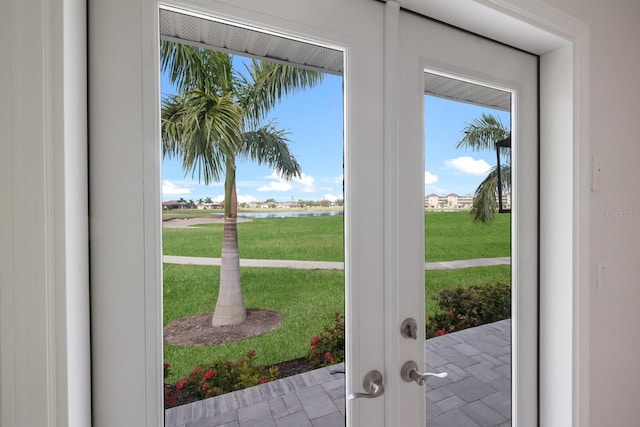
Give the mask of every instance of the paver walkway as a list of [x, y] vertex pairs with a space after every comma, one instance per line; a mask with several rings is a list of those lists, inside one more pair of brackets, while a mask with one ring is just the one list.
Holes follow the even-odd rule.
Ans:
[[[344, 269], [344, 262], [338, 262], [312, 261], [290, 260], [240, 259], [240, 267], [269, 267], [299, 269]], [[510, 257], [498, 257], [496, 258], [483, 258], [463, 260], [435, 262], [425, 262], [425, 270], [441, 270], [488, 266], [501, 265], [506, 265], [510, 264]], [[163, 255], [163, 263], [194, 265], [207, 265], [220, 266], [220, 258], [194, 257]]]
[[[427, 427], [502, 427], [511, 426], [511, 370], [510, 319], [438, 337], [425, 341], [427, 366], [426, 370], [433, 372], [449, 372], [448, 378], [443, 379], [431, 378], [426, 386], [427, 414]], [[165, 427], [341, 427], [345, 425], [345, 391], [343, 374], [331, 374], [331, 371], [343, 369], [344, 365], [340, 364], [290, 377], [247, 389], [169, 409], [165, 413]]]

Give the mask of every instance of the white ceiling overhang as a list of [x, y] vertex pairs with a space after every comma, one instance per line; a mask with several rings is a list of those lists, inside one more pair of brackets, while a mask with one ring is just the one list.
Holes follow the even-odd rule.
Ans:
[[[242, 25], [238, 25], [173, 9], [160, 9], [160, 33], [162, 39], [178, 42], [249, 57], [298, 66], [302, 68], [339, 75], [343, 75], [344, 69], [343, 52], [338, 49], [327, 47]], [[498, 109], [505, 111], [510, 111], [510, 93], [500, 90], [432, 73], [425, 73], [425, 93], [440, 97]]]
[[344, 70], [343, 52], [339, 50], [317, 45], [276, 34], [243, 26], [235, 25], [226, 22], [178, 12], [173, 10], [160, 9], [160, 34], [163, 39], [194, 45], [206, 48], [254, 58], [289, 64], [313, 70], [334, 74], [342, 75]]
[[515, 12], [519, 2], [527, 2], [531, 3], [535, 0], [506, 1], [502, 0], [398, 0], [402, 8], [409, 10], [429, 18], [443, 22], [482, 36], [536, 55], [541, 55], [564, 45], [566, 41], [562, 34], [554, 34], [533, 24], [520, 14]]

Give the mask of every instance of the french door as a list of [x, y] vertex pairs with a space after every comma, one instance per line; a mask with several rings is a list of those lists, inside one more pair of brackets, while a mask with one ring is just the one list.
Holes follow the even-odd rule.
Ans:
[[[380, 372], [385, 392], [376, 397], [347, 400], [347, 424], [353, 426], [424, 426], [426, 415], [424, 389], [400, 379], [402, 364], [413, 359], [421, 370], [424, 365], [424, 175], [423, 104], [425, 71], [490, 86], [511, 93], [513, 153], [513, 331], [514, 425], [535, 425], [536, 415], [536, 342], [537, 176], [536, 59], [528, 55], [399, 10], [399, 3], [367, 0], [333, 0], [317, 1], [281, 0], [187, 1], [121, 0], [112, 2], [90, 1], [90, 135], [93, 407], [95, 426], [133, 425], [154, 427], [162, 423], [162, 370], [161, 301], [159, 92], [158, 71], [159, 7], [176, 9], [340, 51], [344, 54], [345, 146], [345, 272], [347, 315], [346, 394], [363, 393], [363, 380], [371, 370]], [[417, 321], [417, 340], [402, 338], [399, 325], [409, 316]]]
[[[385, 275], [386, 311], [390, 316], [387, 321], [386, 354], [387, 389], [393, 392], [393, 400], [387, 404], [386, 425], [423, 425], [430, 416], [424, 405], [424, 394], [416, 383], [402, 381], [397, 374], [405, 363], [412, 360], [420, 367], [433, 364], [426, 360], [422, 333], [424, 329], [424, 250], [424, 195], [425, 158], [432, 154], [424, 149], [424, 93], [460, 101], [510, 110], [512, 176], [511, 181], [511, 265], [512, 274], [511, 373], [512, 425], [524, 426], [537, 425], [537, 247], [538, 175], [537, 61], [536, 57], [408, 12], [387, 4], [387, 19], [397, 21], [398, 33], [388, 37], [385, 61], [392, 78], [385, 82], [390, 98], [396, 100], [398, 114], [385, 116], [385, 124], [396, 131], [385, 142], [385, 203], [388, 207], [385, 218], [386, 248], [385, 267], [393, 273]], [[418, 340], [407, 339], [399, 334], [400, 326], [406, 318], [418, 319]], [[428, 379], [437, 387], [439, 378]], [[468, 402], [458, 400], [460, 407]]]

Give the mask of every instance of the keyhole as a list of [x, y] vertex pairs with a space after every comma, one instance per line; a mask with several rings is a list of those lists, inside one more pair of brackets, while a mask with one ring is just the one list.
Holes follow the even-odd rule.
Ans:
[[401, 335], [406, 338], [417, 339], [417, 324], [416, 320], [412, 318], [409, 318], [404, 320], [401, 326]]

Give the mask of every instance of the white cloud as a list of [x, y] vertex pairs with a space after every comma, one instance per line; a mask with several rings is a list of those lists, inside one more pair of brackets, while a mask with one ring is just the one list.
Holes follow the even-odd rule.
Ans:
[[477, 160], [469, 156], [464, 156], [453, 159], [445, 160], [445, 165], [449, 168], [454, 169], [463, 173], [480, 176], [487, 174], [490, 171], [491, 167], [485, 160], [481, 159]]
[[288, 181], [282, 178], [274, 171], [270, 176], [264, 177], [272, 181], [265, 185], [261, 186], [256, 190], [261, 192], [268, 191], [284, 192], [289, 191], [295, 187], [298, 191], [311, 193], [316, 191], [315, 180], [312, 176], [302, 173], [301, 177], [291, 179], [293, 180]]
[[191, 189], [186, 187], [180, 187], [174, 183], [168, 180], [164, 180], [162, 183], [162, 191], [164, 195], [184, 195], [191, 194]]
[[290, 190], [294, 187], [291, 184], [284, 180], [274, 181], [270, 182], [266, 185], [263, 185], [256, 190], [262, 192], [266, 191], [270, 191], [285, 192]]
[[327, 200], [331, 202], [334, 202], [339, 199], [342, 199], [342, 195], [338, 195], [326, 194], [324, 196], [324, 200]]
[[342, 173], [340, 176], [334, 178], [333, 182], [337, 184], [343, 185], [344, 177]]
[[425, 185], [433, 184], [437, 182], [438, 182], [438, 176], [433, 174], [428, 171], [425, 171]]
[[[256, 198], [250, 195], [237, 195], [238, 204], [239, 203], [247, 203], [256, 202], [257, 200]], [[211, 198], [213, 201], [219, 203], [223, 202], [225, 197], [224, 194], [222, 194]]]
[[257, 202], [257, 199], [254, 197], [250, 195], [237, 195], [238, 203], [248, 203]]
[[315, 192], [316, 188], [314, 182], [315, 181], [313, 177], [309, 175], [302, 173], [300, 178], [294, 178], [293, 181], [297, 183], [302, 185], [302, 187], [301, 191], [306, 192]]

